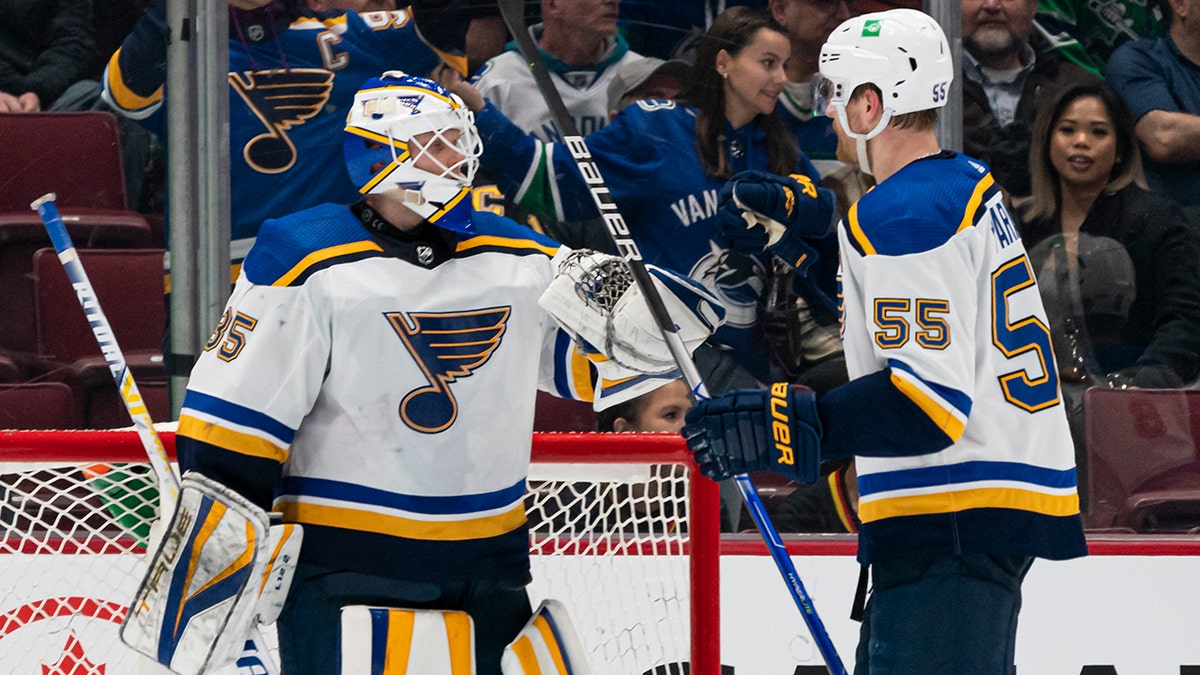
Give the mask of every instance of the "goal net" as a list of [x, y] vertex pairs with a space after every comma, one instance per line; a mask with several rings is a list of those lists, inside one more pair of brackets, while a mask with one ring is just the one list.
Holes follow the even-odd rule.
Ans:
[[[617, 675], [719, 673], [718, 499], [716, 485], [692, 472], [689, 454], [679, 437], [663, 435], [601, 434], [534, 434], [534, 458], [527, 497], [534, 581], [529, 590], [534, 605], [550, 596], [566, 604], [595, 672]], [[141, 658], [118, 641], [117, 630], [143, 574], [151, 524], [157, 516], [158, 488], [135, 432], [121, 431], [2, 431], [0, 439], [0, 673], [19, 675], [95, 675], [139, 672]], [[160, 432], [166, 447], [173, 448], [173, 433]], [[269, 645], [273, 636], [269, 627], [264, 632]]]

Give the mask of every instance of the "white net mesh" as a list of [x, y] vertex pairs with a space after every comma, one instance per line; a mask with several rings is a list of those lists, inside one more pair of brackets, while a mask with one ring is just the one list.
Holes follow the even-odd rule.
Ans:
[[[143, 574], [146, 544], [156, 515], [157, 487], [148, 465], [140, 463], [13, 464], [0, 463], [0, 674], [87, 675], [146, 672], [142, 659], [118, 641], [117, 628]], [[599, 464], [534, 464], [527, 504], [530, 516], [534, 582], [529, 589], [533, 603], [550, 596], [566, 604], [596, 673], [620, 675], [682, 672], [678, 665], [689, 660], [691, 630], [689, 565], [688, 476], [682, 464], [615, 464], [603, 461]]]

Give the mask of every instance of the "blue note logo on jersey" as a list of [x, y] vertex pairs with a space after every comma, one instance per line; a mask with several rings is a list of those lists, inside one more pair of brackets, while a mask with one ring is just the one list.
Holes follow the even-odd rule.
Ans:
[[266, 70], [229, 73], [228, 78], [232, 87], [264, 126], [265, 132], [254, 137], [242, 148], [243, 157], [249, 166], [262, 173], [273, 174], [285, 171], [293, 166], [297, 158], [296, 148], [286, 132], [291, 128], [300, 125], [323, 110], [331, 94], [334, 76], [333, 72], [322, 69], [288, 69], [284, 70]]
[[469, 376], [488, 361], [499, 346], [511, 311], [509, 306], [462, 312], [424, 313], [389, 312], [384, 314], [428, 379], [428, 385], [414, 389], [405, 395], [399, 407], [399, 414], [407, 426], [422, 433], [437, 433], [449, 428], [457, 419], [458, 405], [449, 385], [455, 381]]

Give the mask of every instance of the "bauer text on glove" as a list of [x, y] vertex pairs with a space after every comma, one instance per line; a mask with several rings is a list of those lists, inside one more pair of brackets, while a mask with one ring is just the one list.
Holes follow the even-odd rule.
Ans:
[[776, 382], [769, 390], [745, 389], [726, 392], [706, 401], [698, 402], [686, 415], [686, 424], [682, 432], [701, 472], [715, 480], [723, 480], [737, 474], [767, 469], [803, 483], [813, 483], [819, 478], [821, 425], [818, 417], [815, 394], [807, 388]]

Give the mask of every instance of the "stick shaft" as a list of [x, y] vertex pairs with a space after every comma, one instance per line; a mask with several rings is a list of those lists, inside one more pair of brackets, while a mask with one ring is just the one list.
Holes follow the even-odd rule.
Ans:
[[[578, 166], [620, 256], [625, 260], [635, 281], [648, 302], [651, 312], [685, 380], [696, 397], [707, 397], [707, 393], [696, 365], [687, 351], [646, 269], [641, 253], [616, 205], [604, 180], [553, 83], [543, 60], [525, 24], [523, 0], [499, 0], [498, 4], [503, 19], [529, 64], [538, 87], [563, 137], [564, 142]], [[817, 644], [829, 670], [835, 675], [845, 675], [846, 670], [796, 571], [791, 559], [765, 509], [754, 485], [745, 473], [734, 477], [740, 492], [809, 630]]]
[[[104, 356], [160, 486], [160, 514], [164, 515], [173, 510], [179, 494], [179, 480], [171, 466], [165, 447], [155, 429], [151, 418], [89, 279], [55, 204], [55, 195], [50, 193], [30, 204], [39, 214]], [[268, 675], [275, 675], [279, 672], [263, 647], [265, 643], [256, 626], [252, 631], [244, 656], [256, 657]], [[236, 667], [230, 666], [229, 673], [236, 672]]]

